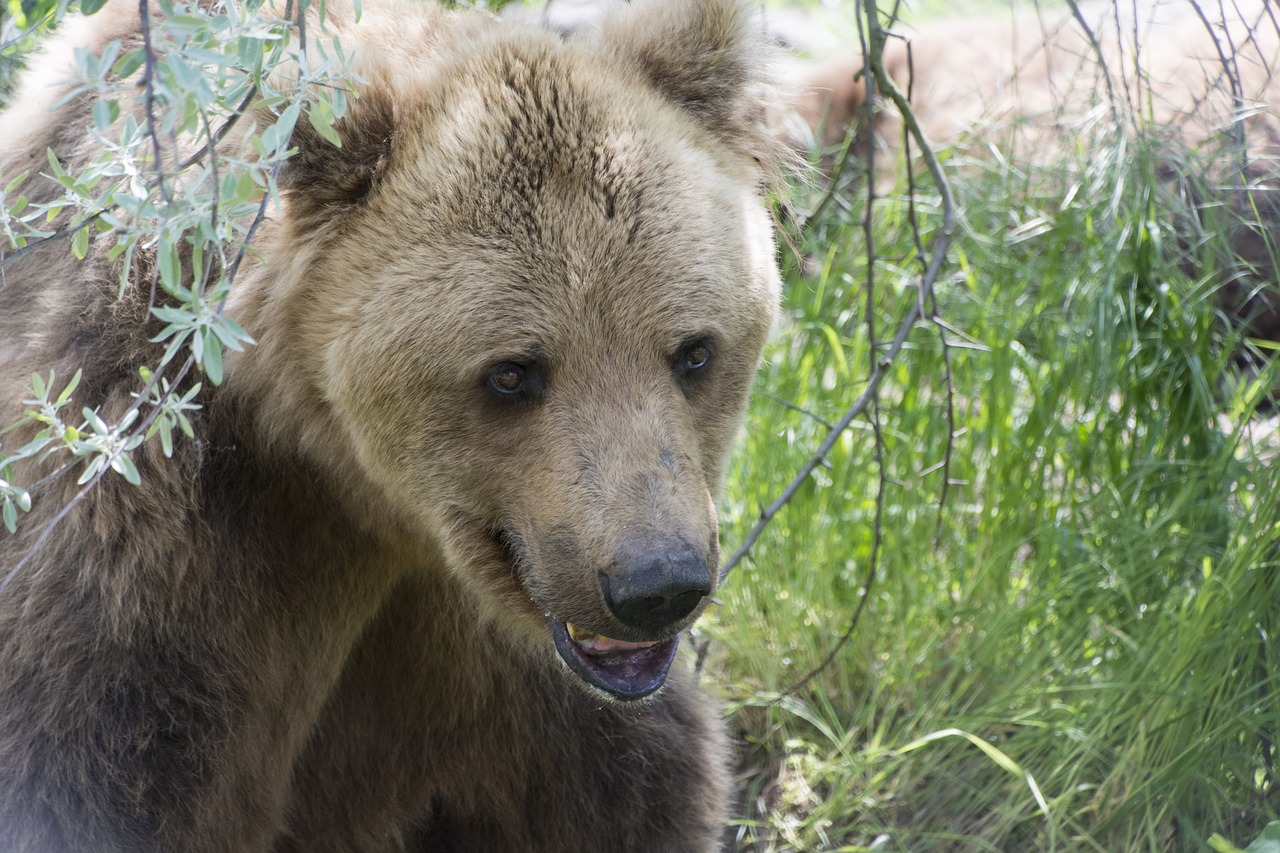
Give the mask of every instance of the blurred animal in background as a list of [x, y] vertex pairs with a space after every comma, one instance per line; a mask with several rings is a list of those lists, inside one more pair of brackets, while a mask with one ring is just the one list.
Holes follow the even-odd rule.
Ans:
[[[1164, 191], [1180, 195], [1185, 215], [1172, 225], [1184, 270], [1216, 278], [1217, 306], [1240, 342], [1237, 361], [1255, 367], [1280, 340], [1280, 287], [1277, 258], [1280, 227], [1280, 85], [1276, 79], [1280, 57], [1280, 19], [1272, 3], [1252, 1], [1224, 5], [1187, 2], [1112, 3], [1107, 0], [1051, 13], [1017, 8], [1004, 15], [932, 21], [918, 28], [896, 23], [883, 53], [885, 70], [899, 90], [909, 94], [913, 112], [931, 144], [959, 149], [968, 157], [1002, 157], [1017, 163], [1042, 162], [1061, 155], [1083, 125], [1109, 119], [1142, 128], [1160, 143], [1158, 178]], [[793, 147], [814, 153], [820, 171], [829, 172], [846, 142], [863, 160], [872, 144], [880, 151], [877, 168], [891, 184], [903, 143], [901, 118], [884, 96], [868, 104], [864, 56], [858, 46], [822, 60], [798, 62], [793, 74], [791, 120], [780, 123]]]

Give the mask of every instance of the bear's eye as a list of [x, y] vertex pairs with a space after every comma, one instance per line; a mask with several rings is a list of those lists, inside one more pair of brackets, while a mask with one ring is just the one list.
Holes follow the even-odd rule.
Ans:
[[506, 395], [517, 394], [523, 390], [526, 380], [526, 368], [521, 365], [507, 362], [498, 365], [489, 371], [489, 385], [500, 394]]
[[687, 394], [692, 394], [696, 386], [708, 373], [709, 366], [715, 354], [715, 341], [708, 337], [702, 337], [688, 342], [680, 348], [674, 359], [674, 373], [677, 381]]
[[690, 345], [686, 348], [683, 354], [684, 366], [686, 370], [698, 370], [706, 366], [710, 359], [711, 354], [709, 346], [704, 342], [701, 341]]
[[679, 351], [675, 360], [675, 366], [677, 373], [683, 376], [699, 371], [707, 367], [712, 358], [714, 350], [714, 343], [708, 338], [699, 338], [684, 345]]
[[544, 390], [543, 375], [537, 364], [527, 364], [509, 361], [499, 363], [488, 369], [484, 378], [484, 385], [490, 396], [503, 405], [523, 406], [536, 404], [541, 400]]

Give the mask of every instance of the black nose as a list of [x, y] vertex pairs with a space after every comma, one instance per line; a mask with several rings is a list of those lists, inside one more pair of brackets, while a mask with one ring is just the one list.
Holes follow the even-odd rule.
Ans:
[[610, 574], [600, 572], [599, 580], [606, 604], [614, 615], [628, 626], [647, 634], [657, 634], [690, 614], [711, 591], [710, 576], [706, 559], [699, 551], [681, 542], [621, 550]]

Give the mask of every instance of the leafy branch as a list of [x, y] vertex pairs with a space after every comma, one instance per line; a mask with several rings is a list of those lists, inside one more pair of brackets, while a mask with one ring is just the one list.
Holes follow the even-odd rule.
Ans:
[[[109, 470], [136, 484], [141, 477], [130, 455], [145, 441], [158, 436], [164, 455], [172, 455], [176, 430], [192, 435], [189, 414], [197, 409], [202, 382], [183, 385], [194, 368], [215, 386], [224, 379], [223, 352], [253, 346], [253, 338], [224, 311], [243, 259], [271, 204], [277, 202], [279, 170], [290, 155], [293, 129], [304, 114], [322, 136], [337, 144], [333, 122], [345, 114], [349, 77], [340, 44], [308, 43], [304, 18], [311, 1], [289, 2], [280, 18], [261, 4], [160, 2], [158, 18], [139, 0], [141, 47], [127, 51], [114, 41], [98, 56], [76, 52], [76, 82], [62, 98], [93, 97], [89, 132], [102, 152], [83, 165], [64, 162], [48, 151], [48, 172], [38, 178], [55, 182], [61, 194], [29, 196], [21, 192], [33, 180], [27, 172], [9, 179], [0, 195], [0, 287], [7, 268], [24, 255], [66, 238], [76, 259], [87, 259], [92, 245], [118, 268], [118, 299], [145, 286], [148, 314], [163, 325], [151, 340], [163, 348], [155, 363], [139, 369], [141, 389], [113, 423], [94, 407], [82, 407], [83, 421], [69, 425], [61, 409], [70, 404], [80, 376], [55, 394], [53, 377], [34, 376], [24, 415], [0, 434], [22, 427], [38, 430], [23, 446], [0, 453], [0, 511], [11, 534], [34, 503], [33, 495], [83, 460], [79, 493], [48, 522], [31, 552]], [[24, 485], [20, 474], [52, 467], [52, 472]], [[271, 76], [286, 63], [297, 69], [288, 81]], [[245, 119], [230, 149], [224, 145]], [[90, 14], [102, 3], [80, 4]]]

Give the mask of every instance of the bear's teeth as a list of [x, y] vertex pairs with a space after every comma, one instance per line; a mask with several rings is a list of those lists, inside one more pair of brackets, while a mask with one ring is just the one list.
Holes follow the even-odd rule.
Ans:
[[564, 622], [570, 640], [584, 652], [593, 655], [603, 655], [617, 653], [628, 653], [643, 650], [655, 646], [657, 642], [633, 642], [617, 640], [603, 635], [578, 628], [571, 623]]
[[571, 623], [565, 622], [566, 629], [571, 639], [575, 642], [579, 643], [599, 639], [607, 639], [599, 636], [598, 634], [580, 629]]

